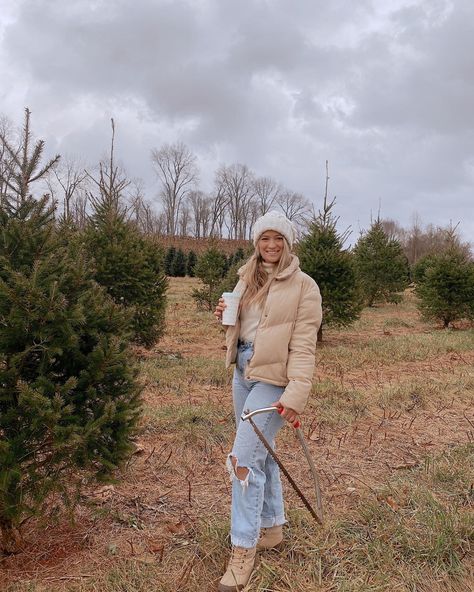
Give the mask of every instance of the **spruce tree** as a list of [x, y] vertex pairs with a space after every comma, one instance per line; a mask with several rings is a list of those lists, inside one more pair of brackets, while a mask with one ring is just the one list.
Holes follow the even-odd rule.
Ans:
[[412, 266], [411, 271], [411, 276], [414, 282], [417, 284], [421, 283], [424, 279], [427, 271], [434, 261], [436, 261], [437, 255], [432, 254], [428, 254], [418, 260], [416, 264]]
[[0, 315], [3, 324], [0, 339], [0, 546], [7, 552], [17, 551], [22, 544], [18, 527], [23, 518], [43, 511], [50, 494], [59, 491], [66, 496], [73, 488], [78, 489], [90, 477], [107, 478], [128, 454], [129, 442], [139, 411], [139, 388], [127, 352], [127, 329], [129, 322], [122, 308], [116, 305], [93, 279], [91, 262], [86, 258], [81, 240], [63, 240], [54, 227], [54, 210], [47, 195], [37, 201], [31, 194], [30, 184], [47, 173], [48, 165], [38, 170], [41, 150], [30, 148], [29, 111], [22, 140], [23, 157], [15, 162], [15, 177], [22, 182], [9, 185], [9, 194], [2, 196], [0, 207]]
[[164, 262], [164, 270], [166, 275], [168, 276], [172, 276], [172, 268], [174, 260], [176, 256], [176, 249], [174, 246], [170, 246], [167, 250], [165, 255]]
[[453, 248], [443, 253], [436, 255], [431, 255], [425, 266], [416, 288], [416, 294], [419, 298], [418, 307], [423, 317], [428, 320], [434, 320], [442, 322], [445, 329], [455, 321], [463, 319], [474, 319], [474, 262], [470, 261], [460, 249]]
[[243, 261], [245, 258], [245, 253], [242, 247], [239, 247], [235, 252], [233, 255], [232, 261], [232, 265], [233, 264], [240, 262], [244, 262]]
[[355, 265], [358, 278], [363, 294], [365, 302], [368, 306], [372, 306], [377, 302], [390, 302], [397, 303], [401, 301], [402, 297], [400, 293], [409, 285], [409, 268], [407, 259], [403, 252], [402, 246], [398, 240], [389, 237], [385, 232], [381, 220], [377, 219], [366, 234], [360, 237], [354, 249]]
[[195, 275], [195, 268], [197, 261], [197, 257], [196, 253], [192, 250], [188, 252], [186, 263], [186, 274], [190, 277], [194, 277]]
[[167, 283], [163, 268], [163, 256], [157, 245], [150, 239], [142, 235], [134, 225], [126, 220], [127, 211], [122, 202], [122, 194], [128, 182], [115, 165], [113, 159], [113, 136], [110, 161], [107, 165], [100, 163], [99, 178], [95, 180], [98, 194], [90, 196], [93, 210], [85, 236], [87, 246], [91, 256], [95, 261], [95, 278], [100, 285], [104, 286], [114, 301], [128, 309], [132, 317], [132, 340], [148, 347], [152, 346], [163, 334]]
[[323, 321], [318, 333], [318, 341], [322, 341], [323, 333], [323, 324], [338, 326], [345, 326], [350, 324], [360, 316], [362, 304], [350, 252], [343, 247], [348, 232], [340, 234], [336, 229], [338, 218], [333, 216], [332, 209], [335, 203], [335, 198], [328, 204], [327, 197], [327, 179], [323, 209], [310, 225], [308, 233], [303, 237], [298, 246], [297, 253], [299, 257], [301, 269], [316, 281], [321, 291], [323, 314]]
[[226, 257], [216, 246], [212, 246], [198, 257], [197, 263], [195, 267], [195, 275], [201, 280], [204, 285], [202, 288], [193, 290], [192, 296], [196, 301], [198, 305], [209, 310], [213, 309], [220, 295], [220, 285], [226, 272]]
[[186, 274], [186, 258], [183, 251], [179, 248], [176, 252], [171, 264], [171, 276], [176, 277], [184, 277]]

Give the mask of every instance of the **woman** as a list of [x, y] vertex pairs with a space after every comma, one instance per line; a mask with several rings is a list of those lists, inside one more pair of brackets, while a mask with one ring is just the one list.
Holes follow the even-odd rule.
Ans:
[[[314, 280], [300, 270], [298, 258], [290, 253], [296, 234], [293, 224], [281, 213], [272, 211], [257, 219], [253, 231], [255, 252], [239, 272], [240, 279], [234, 291], [241, 294], [239, 313], [236, 325], [226, 328], [227, 366], [235, 363], [233, 382], [233, 399], [237, 430], [232, 451], [229, 455], [227, 464], [232, 480], [231, 532], [232, 552], [229, 564], [218, 588], [219, 592], [232, 592], [245, 588], [253, 569], [256, 551], [276, 547], [282, 542], [285, 519], [279, 469], [258, 438], [249, 422], [241, 421], [242, 412], [275, 405], [278, 412], [255, 415], [254, 421], [273, 447], [276, 435], [285, 420], [293, 424], [304, 409], [312, 384], [317, 333], [322, 317], [320, 292]], [[224, 301], [220, 299], [214, 314], [220, 319], [225, 306]]]

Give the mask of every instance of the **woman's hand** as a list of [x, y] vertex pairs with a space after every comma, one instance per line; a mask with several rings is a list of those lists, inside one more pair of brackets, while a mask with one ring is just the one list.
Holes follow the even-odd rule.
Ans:
[[293, 425], [293, 427], [298, 427], [299, 423], [298, 416], [299, 416], [297, 412], [291, 408], [283, 406], [279, 401], [275, 401], [277, 402], [272, 403], [272, 406], [276, 407], [279, 414], [287, 421]]
[[222, 320], [222, 316], [223, 312], [226, 307], [226, 305], [223, 298], [221, 297], [218, 302], [215, 309], [214, 314], [220, 322]]

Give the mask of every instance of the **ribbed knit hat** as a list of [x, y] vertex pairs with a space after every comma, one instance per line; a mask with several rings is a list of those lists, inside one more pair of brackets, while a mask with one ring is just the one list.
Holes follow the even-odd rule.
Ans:
[[290, 248], [292, 247], [296, 236], [296, 230], [293, 224], [283, 213], [276, 211], [270, 211], [256, 220], [253, 229], [253, 240], [255, 247], [261, 235], [261, 234], [268, 230], [272, 230], [278, 232], [284, 236], [289, 244]]

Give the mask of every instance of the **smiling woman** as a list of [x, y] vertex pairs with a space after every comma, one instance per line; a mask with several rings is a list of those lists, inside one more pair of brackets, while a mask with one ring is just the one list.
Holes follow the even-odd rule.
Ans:
[[[253, 232], [255, 252], [246, 264], [239, 270], [240, 280], [234, 290], [242, 295], [236, 324], [227, 328], [227, 365], [235, 363], [233, 383], [233, 401], [237, 431], [232, 450], [227, 459], [227, 465], [232, 481], [231, 533], [232, 553], [228, 567], [217, 588], [222, 592], [234, 592], [246, 586], [254, 566], [256, 551], [274, 548], [283, 541], [283, 525], [286, 521], [278, 466], [268, 453], [248, 422], [241, 420], [242, 413], [271, 406], [278, 412], [256, 415], [254, 422], [273, 447], [276, 435], [286, 421], [295, 425], [299, 414], [303, 411], [311, 389], [317, 333], [321, 320], [321, 300], [319, 290], [314, 281], [300, 270], [298, 258], [290, 253], [296, 233], [292, 223], [281, 213], [271, 211], [257, 220]], [[226, 304], [221, 298], [214, 313], [220, 320]]]

